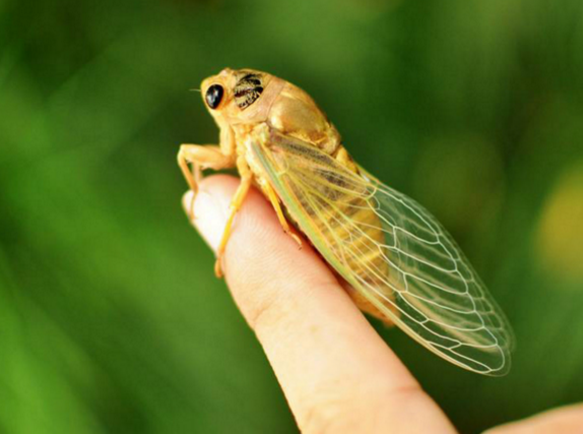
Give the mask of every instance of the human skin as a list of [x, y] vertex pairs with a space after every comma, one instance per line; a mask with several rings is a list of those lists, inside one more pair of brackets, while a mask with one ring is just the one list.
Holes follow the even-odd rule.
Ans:
[[[335, 276], [305, 239], [301, 250], [291, 237], [283, 232], [271, 206], [259, 192], [252, 189], [238, 215], [221, 264], [227, 284], [238, 307], [264, 349], [301, 431], [305, 433], [387, 433], [419, 433], [446, 434], [457, 432], [445, 414], [429, 396], [354, 304]], [[224, 175], [216, 175], [203, 179], [194, 204], [194, 217], [192, 222], [212, 249], [216, 252], [226, 221], [230, 202], [238, 183], [238, 179]], [[556, 410], [528, 419], [492, 429], [488, 434], [516, 434], [558, 432], [569, 434], [583, 432], [583, 405]], [[184, 208], [189, 211], [193, 192], [187, 192], [183, 199]]]

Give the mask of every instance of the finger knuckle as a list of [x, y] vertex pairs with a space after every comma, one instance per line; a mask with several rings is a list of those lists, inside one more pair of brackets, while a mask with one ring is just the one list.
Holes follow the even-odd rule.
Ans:
[[303, 418], [299, 423], [303, 433], [310, 434], [325, 434], [354, 432], [355, 425], [358, 421], [356, 419], [356, 412], [351, 411], [351, 405], [348, 399], [345, 398], [328, 396], [329, 397], [321, 397], [317, 400], [309, 405]]

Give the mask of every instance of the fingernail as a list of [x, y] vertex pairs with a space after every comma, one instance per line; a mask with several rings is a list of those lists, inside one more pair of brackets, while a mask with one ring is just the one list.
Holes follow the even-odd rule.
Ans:
[[[216, 251], [220, 243], [222, 235], [227, 219], [227, 215], [228, 203], [224, 204], [215, 196], [204, 190], [200, 190], [195, 198], [194, 209], [195, 218], [191, 223], [196, 227], [212, 250]], [[188, 192], [184, 197], [183, 204], [187, 210], [192, 198], [192, 192]]]

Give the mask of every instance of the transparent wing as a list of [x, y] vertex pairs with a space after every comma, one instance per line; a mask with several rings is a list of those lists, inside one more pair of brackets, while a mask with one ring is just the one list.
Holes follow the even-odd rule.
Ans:
[[440, 223], [426, 210], [413, 200], [380, 182], [362, 170], [358, 173], [349, 170], [329, 156], [310, 145], [295, 139], [272, 133], [268, 146], [251, 144], [252, 150], [291, 216], [323, 256], [361, 295], [410, 336], [430, 350], [456, 365], [481, 374], [502, 375], [510, 369], [510, 352], [513, 342], [511, 327], [462, 252]]

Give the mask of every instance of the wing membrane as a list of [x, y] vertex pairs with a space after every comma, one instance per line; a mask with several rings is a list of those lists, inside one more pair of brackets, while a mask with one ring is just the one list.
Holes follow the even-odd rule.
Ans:
[[358, 174], [349, 170], [328, 155], [310, 145], [295, 139], [272, 133], [268, 147], [258, 144], [251, 145], [253, 152], [292, 217], [314, 245], [338, 273], [388, 318], [421, 344], [452, 363], [475, 372], [491, 375], [504, 375], [509, 369], [513, 338], [510, 326], [472, 267], [452, 238], [435, 218], [415, 201], [385, 185], [362, 170]]

